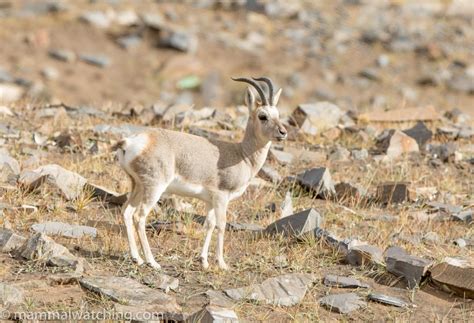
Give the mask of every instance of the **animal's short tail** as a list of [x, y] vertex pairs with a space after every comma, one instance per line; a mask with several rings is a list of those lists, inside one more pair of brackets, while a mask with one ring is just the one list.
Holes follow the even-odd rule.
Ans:
[[116, 151], [116, 156], [121, 166], [124, 168], [124, 159], [127, 143], [127, 138], [119, 140], [115, 145], [114, 145], [111, 147], [112, 151]]

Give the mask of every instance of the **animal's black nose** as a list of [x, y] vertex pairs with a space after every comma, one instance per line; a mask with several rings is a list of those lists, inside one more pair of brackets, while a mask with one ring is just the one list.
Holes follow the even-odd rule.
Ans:
[[279, 134], [283, 136], [287, 135], [287, 130], [284, 128], [279, 128]]

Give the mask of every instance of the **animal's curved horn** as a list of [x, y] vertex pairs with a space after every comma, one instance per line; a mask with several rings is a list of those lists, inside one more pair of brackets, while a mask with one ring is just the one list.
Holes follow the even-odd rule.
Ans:
[[231, 78], [232, 80], [240, 82], [244, 82], [249, 84], [253, 86], [257, 91], [262, 101], [263, 106], [264, 105], [268, 105], [268, 101], [267, 98], [266, 98], [263, 90], [258, 83], [251, 79], [247, 78]]
[[268, 87], [269, 91], [269, 101], [270, 105], [273, 105], [274, 103], [274, 87], [272, 81], [267, 77], [261, 77], [259, 78], [252, 78], [253, 80], [258, 81], [262, 81], [266, 83]]

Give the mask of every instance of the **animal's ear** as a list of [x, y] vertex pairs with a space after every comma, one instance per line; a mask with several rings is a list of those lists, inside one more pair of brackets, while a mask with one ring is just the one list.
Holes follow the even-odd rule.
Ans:
[[278, 103], [280, 96], [282, 92], [282, 88], [280, 88], [276, 93], [274, 96], [273, 100], [273, 104], [275, 107]]
[[245, 99], [245, 103], [247, 106], [250, 112], [254, 110], [256, 106], [256, 102], [255, 97], [250, 87], [248, 87], [246, 92]]

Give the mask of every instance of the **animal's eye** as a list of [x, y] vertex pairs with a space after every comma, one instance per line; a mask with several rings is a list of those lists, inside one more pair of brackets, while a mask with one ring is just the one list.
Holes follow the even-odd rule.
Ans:
[[259, 116], [258, 114], [258, 119], [262, 121], [268, 121], [268, 118], [266, 114], [260, 114]]

